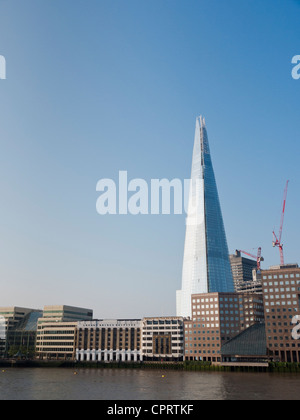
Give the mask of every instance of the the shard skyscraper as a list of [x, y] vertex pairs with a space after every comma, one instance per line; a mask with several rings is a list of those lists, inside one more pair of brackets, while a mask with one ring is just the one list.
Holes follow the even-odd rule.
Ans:
[[196, 125], [189, 199], [186, 223], [186, 233], [182, 277], [182, 290], [177, 291], [177, 316], [191, 317], [191, 295], [199, 293], [222, 292], [234, 292], [234, 286], [225, 231], [214, 172], [212, 164], [205, 121], [201, 116], [196, 121]]

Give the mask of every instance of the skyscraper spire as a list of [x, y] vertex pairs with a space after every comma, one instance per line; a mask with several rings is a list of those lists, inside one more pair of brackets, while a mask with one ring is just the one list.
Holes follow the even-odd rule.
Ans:
[[200, 122], [200, 127], [203, 128], [207, 125], [205, 123], [205, 119], [201, 114], [198, 118]]
[[196, 121], [195, 139], [194, 144], [188, 213], [186, 227], [186, 232], [182, 276], [182, 289], [177, 292], [177, 316], [191, 317], [191, 295], [198, 293], [221, 292], [234, 292], [232, 273], [230, 265], [228, 248], [223, 221], [217, 188], [211, 159], [205, 120], [201, 115]]

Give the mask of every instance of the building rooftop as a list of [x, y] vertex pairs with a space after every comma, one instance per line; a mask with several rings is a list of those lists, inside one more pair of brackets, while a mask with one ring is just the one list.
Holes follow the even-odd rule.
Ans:
[[289, 269], [292, 269], [299, 268], [299, 265], [296, 263], [292, 264], [278, 265], [272, 266], [268, 269], [271, 270]]
[[256, 324], [247, 329], [237, 336], [226, 343], [222, 347], [222, 356], [263, 356], [267, 355], [267, 345], [265, 327], [265, 323], [259, 323], [261, 324]]

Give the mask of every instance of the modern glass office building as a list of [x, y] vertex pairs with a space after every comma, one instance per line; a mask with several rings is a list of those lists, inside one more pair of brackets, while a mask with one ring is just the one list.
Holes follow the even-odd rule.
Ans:
[[199, 293], [226, 292], [234, 292], [234, 286], [225, 231], [216, 182], [211, 158], [205, 121], [201, 116], [196, 121], [195, 140], [194, 144], [189, 201], [186, 223], [186, 233], [182, 277], [182, 289], [177, 292], [177, 316], [191, 317], [191, 295]]

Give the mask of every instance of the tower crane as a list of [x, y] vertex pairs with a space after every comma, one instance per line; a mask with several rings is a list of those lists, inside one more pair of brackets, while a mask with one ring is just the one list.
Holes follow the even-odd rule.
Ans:
[[258, 249], [258, 251], [257, 256], [256, 256], [245, 251], [241, 250], [239, 252], [249, 256], [257, 260], [257, 271], [261, 272], [261, 262], [265, 260], [264, 259], [261, 254], [262, 254], [262, 250], [260, 246]]
[[284, 265], [284, 261], [283, 246], [282, 241], [281, 243], [283, 226], [285, 212], [286, 204], [287, 193], [289, 181], [287, 181], [286, 184], [284, 192], [283, 204], [283, 208], [282, 212], [281, 217], [280, 227], [278, 236], [276, 235], [274, 231], [273, 232], [273, 247], [277, 247], [279, 248], [280, 256], [280, 261], [281, 265]]

